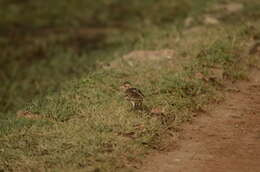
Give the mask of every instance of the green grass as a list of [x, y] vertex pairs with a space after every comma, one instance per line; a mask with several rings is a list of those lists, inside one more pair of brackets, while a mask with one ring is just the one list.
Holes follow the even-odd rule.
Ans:
[[[199, 9], [194, 2], [189, 0], [181, 2], [165, 0], [158, 2], [152, 1], [140, 2], [136, 0], [127, 3], [116, 0], [93, 2], [89, 0], [72, 2], [66, 1], [57, 2], [51, 1], [33, 1], [29, 0], [24, 2], [0, 0], [0, 5], [5, 7], [0, 12], [1, 20], [0, 37], [0, 68], [1, 66], [0, 78], [3, 82], [0, 91], [1, 98], [0, 103], [1, 112], [5, 113], [14, 112], [20, 109], [35, 96], [40, 95], [44, 96], [48, 91], [58, 88], [66, 80], [81, 76], [83, 74], [95, 70], [97, 61], [105, 61], [112, 60], [113, 52], [121, 54], [132, 49], [139, 37], [143, 33], [142, 29], [156, 26], [157, 25], [164, 26], [170, 23], [179, 23], [192, 11], [199, 13], [207, 5], [206, 0], [197, 0], [202, 4]], [[160, 9], [164, 9], [162, 13]]]
[[[246, 79], [250, 65], [258, 63], [257, 57], [247, 55], [247, 51], [250, 47], [249, 43], [254, 31], [246, 24], [240, 24], [239, 28], [233, 24], [224, 23], [217, 26], [203, 26], [196, 30], [185, 31], [181, 25], [185, 16], [202, 13], [207, 1], [173, 3], [183, 7], [178, 12], [179, 24], [169, 22], [169, 9], [153, 20], [153, 16], [144, 16], [149, 12], [154, 13], [160, 8], [168, 8], [166, 0], [150, 10], [146, 9], [138, 13], [138, 17], [129, 15], [145, 5], [152, 5], [153, 1], [146, 4], [138, 1], [133, 1], [126, 7], [127, 15], [115, 20], [109, 10], [105, 12], [105, 17], [100, 14], [95, 21], [99, 22], [98, 26], [113, 25], [113, 21], [125, 21], [125, 17], [130, 16], [129, 26], [136, 22], [135, 32], [129, 31], [122, 36], [122, 31], [113, 31], [97, 44], [86, 49], [70, 43], [75, 37], [73, 32], [57, 34], [52, 31], [47, 33], [48, 37], [39, 37], [35, 40], [27, 37], [23, 38], [16, 51], [8, 48], [9, 44], [3, 43], [6, 55], [11, 55], [14, 61], [3, 58], [2, 64], [7, 64], [0, 76], [6, 79], [0, 91], [3, 98], [0, 103], [4, 110], [0, 115], [0, 170], [17, 171], [133, 171], [146, 154], [154, 150], [163, 150], [169, 143], [169, 138], [177, 131], [180, 124], [191, 120], [195, 113], [204, 109], [207, 104], [218, 102], [223, 99], [221, 92], [225, 87], [226, 82]], [[129, 103], [125, 101], [119, 89], [120, 84], [128, 80], [143, 91], [146, 96], [144, 104], [150, 109], [159, 108], [163, 109], [163, 115], [152, 115], [147, 112], [131, 111]], [[133, 60], [122, 59], [121, 55], [137, 50], [156, 51], [157, 60], [149, 60], [149, 56], [145, 57], [143, 63]], [[59, 16], [69, 9], [64, 5], [57, 3], [60, 14], [49, 12], [39, 11], [34, 13], [47, 17], [39, 25], [37, 19], [31, 23], [37, 28], [49, 26], [50, 17]], [[79, 11], [71, 11], [69, 20], [55, 21], [55, 26], [66, 26], [71, 25], [75, 17], [85, 16], [85, 12], [77, 16], [84, 9], [84, 3], [91, 5], [98, 5], [87, 1], [78, 4], [74, 2]], [[18, 110], [28, 111], [40, 118], [35, 119], [17, 118], [15, 112]], [[173, 58], [165, 58], [165, 54], [157, 52], [166, 49], [174, 50]], [[6, 22], [16, 23], [15, 12], [12, 12]], [[92, 17], [100, 10], [105, 9], [101, 6], [93, 11]], [[123, 6], [122, 2], [111, 1], [112, 5]], [[23, 7], [7, 7], [17, 11]], [[158, 23], [168, 23], [164, 26], [157, 26]], [[41, 2], [27, 1], [35, 5]], [[92, 42], [100, 36], [90, 38]], [[27, 62], [28, 58], [32, 58], [33, 62]], [[254, 27], [260, 26], [258, 20]], [[42, 56], [44, 59], [34, 59]], [[23, 44], [27, 40], [29, 44]], [[201, 4], [201, 9], [197, 8]], [[27, 56], [27, 60], [22, 59]]]
[[[160, 66], [148, 60], [146, 64], [137, 64], [133, 67], [127, 63], [119, 61], [118, 66], [110, 69], [103, 69], [66, 83], [62, 89], [43, 98], [37, 98], [25, 109], [44, 118], [41, 120], [23, 119], [24, 126], [13, 129], [6, 134], [2, 130], [1, 147], [1, 164], [5, 169], [22, 170], [22, 171], [44, 169], [66, 169], [70, 171], [83, 169], [89, 171], [96, 169], [103, 171], [113, 171], [125, 168], [133, 169], [128, 164], [137, 164], [147, 151], [155, 148], [160, 150], [164, 145], [163, 138], [168, 137], [180, 123], [191, 120], [193, 112], [199, 110], [212, 101], [217, 101], [221, 99], [217, 93], [221, 87], [213, 80], [205, 81], [193, 76], [198, 72], [203, 73], [205, 77], [210, 77], [212, 67], [218, 66], [233, 80], [239, 79], [232, 74], [242, 69], [240, 59], [232, 53], [240, 49], [246, 36], [239, 34], [226, 34], [232, 37], [222, 40], [217, 39], [218, 34], [210, 38], [217, 40], [200, 50], [204, 52], [196, 58], [192, 57], [186, 63], [178, 62], [181, 56], [175, 59], [159, 61]], [[145, 103], [149, 108], [158, 107], [165, 109], [164, 116], [152, 116], [148, 113], [142, 112], [129, 111], [130, 106], [124, 99], [118, 88], [124, 80], [129, 80], [142, 89], [147, 96]], [[210, 31], [222, 35], [226, 30], [220, 32], [214, 29]], [[232, 72], [228, 72], [232, 64], [236, 66]], [[183, 70], [176, 70], [175, 66], [182, 66]], [[225, 80], [218, 80], [222, 85]], [[234, 37], [239, 40], [232, 42]]]

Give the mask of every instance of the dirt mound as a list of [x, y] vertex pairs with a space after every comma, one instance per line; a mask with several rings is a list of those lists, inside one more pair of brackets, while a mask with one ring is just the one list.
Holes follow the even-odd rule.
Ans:
[[[126, 64], [133, 67], [134, 66], [142, 64], [145, 65], [148, 63], [158, 65], [155, 62], [170, 60], [174, 59], [176, 56], [176, 51], [168, 49], [163, 49], [165, 50], [141, 50], [133, 51], [125, 55], [120, 58], [113, 61], [107, 65], [102, 65], [103, 67], [107, 69], [116, 68]], [[173, 61], [170, 62], [173, 63]]]
[[150, 62], [151, 60], [154, 61], [168, 59], [169, 59], [173, 58], [176, 54], [177, 53], [173, 50], [166, 49], [164, 50], [157, 50], [152, 51], [146, 50], [146, 51], [144, 50], [134, 51], [124, 56], [123, 57], [124, 60], [132, 60], [141, 62], [149, 60]]

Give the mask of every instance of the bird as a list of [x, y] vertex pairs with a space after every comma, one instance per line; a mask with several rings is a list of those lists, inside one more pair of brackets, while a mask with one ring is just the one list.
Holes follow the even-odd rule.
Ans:
[[125, 95], [125, 99], [131, 103], [134, 110], [142, 109], [143, 107], [143, 101], [145, 96], [144, 95], [138, 88], [134, 88], [130, 82], [129, 81], [125, 81], [127, 82], [124, 82], [120, 88], [124, 91]]

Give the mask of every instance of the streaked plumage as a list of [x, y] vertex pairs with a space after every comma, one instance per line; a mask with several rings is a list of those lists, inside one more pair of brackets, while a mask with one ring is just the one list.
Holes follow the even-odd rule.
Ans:
[[132, 87], [130, 83], [129, 82], [125, 82], [121, 87], [123, 90], [125, 94], [125, 99], [129, 101], [132, 105], [134, 109], [138, 109], [142, 108], [142, 103], [144, 99], [144, 95], [143, 94], [139, 89]]

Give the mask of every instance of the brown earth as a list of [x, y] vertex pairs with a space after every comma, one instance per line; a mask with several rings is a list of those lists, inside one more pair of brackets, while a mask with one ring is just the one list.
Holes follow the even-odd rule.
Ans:
[[234, 85], [229, 85], [229, 89], [225, 92], [226, 101], [219, 105], [211, 107], [208, 112], [199, 116], [190, 124], [186, 124], [182, 126], [183, 130], [180, 134], [180, 137], [176, 144], [172, 146], [172, 151], [165, 153], [155, 153], [148, 158], [141, 169], [138, 171], [145, 172], [255, 172], [260, 171], [260, 70], [252, 72], [249, 81], [245, 81], [237, 83]]

